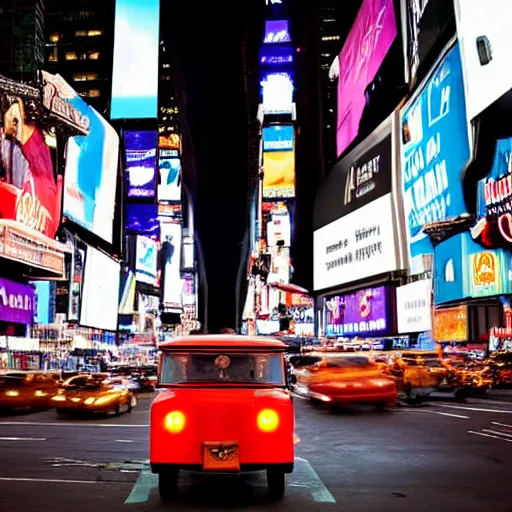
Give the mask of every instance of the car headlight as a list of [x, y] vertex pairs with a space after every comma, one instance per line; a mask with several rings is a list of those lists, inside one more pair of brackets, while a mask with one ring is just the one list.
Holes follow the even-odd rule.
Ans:
[[258, 427], [264, 432], [268, 433], [273, 432], [278, 428], [279, 424], [279, 416], [274, 410], [270, 409], [263, 409], [259, 414], [257, 419]]
[[53, 399], [51, 400], [61, 402], [63, 401], [66, 401], [66, 397], [63, 395], [57, 395], [51, 398]]
[[181, 432], [184, 428], [186, 423], [186, 419], [184, 414], [179, 411], [172, 411], [166, 415], [164, 422], [166, 429], [172, 433], [177, 433]]
[[389, 381], [385, 379], [375, 379], [371, 381], [373, 384], [379, 387], [383, 387], [389, 384]]
[[85, 405], [91, 405], [95, 403], [95, 399], [94, 397], [91, 397], [87, 398], [84, 402]]
[[115, 396], [105, 396], [94, 399], [93, 398], [95, 406], [96, 405], [102, 405], [108, 403], [112, 401], [117, 397]]
[[40, 390], [36, 390], [35, 392], [35, 396], [39, 397], [43, 397], [48, 395], [49, 394], [45, 392]]
[[10, 391], [6, 391], [5, 395], [11, 397], [15, 397], [19, 396], [19, 392], [14, 390], [8, 390]]

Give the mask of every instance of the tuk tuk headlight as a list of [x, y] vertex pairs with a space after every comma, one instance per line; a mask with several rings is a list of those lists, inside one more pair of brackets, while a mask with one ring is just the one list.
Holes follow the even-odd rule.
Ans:
[[186, 422], [185, 416], [182, 412], [178, 411], [172, 411], [166, 415], [164, 422], [166, 428], [169, 432], [174, 433], [180, 433], [184, 429]]
[[258, 425], [259, 429], [265, 432], [269, 433], [273, 432], [278, 428], [279, 424], [279, 416], [274, 410], [270, 409], [263, 409], [259, 414], [257, 420]]
[[15, 390], [10, 390], [5, 392], [6, 396], [12, 397], [16, 397], [19, 396], [19, 392]]

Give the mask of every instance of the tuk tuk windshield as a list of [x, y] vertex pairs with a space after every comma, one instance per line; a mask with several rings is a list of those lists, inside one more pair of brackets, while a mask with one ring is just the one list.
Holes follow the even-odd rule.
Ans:
[[284, 364], [282, 354], [242, 353], [227, 352], [215, 353], [210, 352], [178, 353], [164, 353], [163, 357], [160, 381], [162, 385], [176, 384], [221, 382], [226, 383], [249, 383], [285, 386]]

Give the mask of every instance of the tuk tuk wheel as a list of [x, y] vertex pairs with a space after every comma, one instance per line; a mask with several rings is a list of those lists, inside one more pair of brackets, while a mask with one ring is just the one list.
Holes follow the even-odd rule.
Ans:
[[165, 472], [159, 473], [158, 478], [158, 488], [160, 497], [165, 501], [170, 501], [176, 496], [178, 487], [179, 475], [179, 470], [166, 470]]
[[270, 498], [274, 500], [278, 500], [282, 498], [285, 492], [286, 481], [286, 477], [284, 472], [279, 470], [273, 469], [267, 469], [267, 479], [268, 491]]

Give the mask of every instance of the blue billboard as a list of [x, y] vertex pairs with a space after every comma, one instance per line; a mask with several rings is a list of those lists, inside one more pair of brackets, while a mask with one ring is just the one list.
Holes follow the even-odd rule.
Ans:
[[263, 128], [263, 152], [274, 151], [292, 151], [294, 148], [294, 129], [293, 125], [274, 125]]
[[128, 179], [127, 196], [131, 198], [154, 198], [156, 193], [157, 163], [157, 147], [158, 135], [156, 131], [126, 131], [124, 134], [126, 161], [126, 171]]
[[425, 224], [458, 216], [466, 212], [466, 206], [464, 201], [461, 174], [470, 157], [470, 151], [459, 45], [456, 43], [436, 67], [426, 83], [421, 88], [412, 101], [400, 111], [402, 132], [401, 149], [402, 186], [406, 227], [410, 249], [411, 257], [434, 252], [430, 239], [422, 230]]
[[111, 111], [111, 119], [136, 119], [157, 118], [158, 108], [159, 36], [160, 10], [160, 0], [116, 0], [115, 17], [115, 29], [113, 64]]
[[64, 182], [63, 215], [72, 221], [108, 242], [112, 243], [116, 193], [119, 162], [119, 138], [115, 130], [95, 109], [91, 107], [75, 92], [69, 87], [67, 99], [89, 122], [89, 134], [84, 136], [69, 137], [67, 144]]

